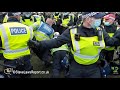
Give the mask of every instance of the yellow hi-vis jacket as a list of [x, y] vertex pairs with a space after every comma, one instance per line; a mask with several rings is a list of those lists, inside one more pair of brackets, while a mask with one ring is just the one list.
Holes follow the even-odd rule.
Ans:
[[30, 19], [22, 19], [22, 18], [21, 16], [21, 20], [20, 20], [22, 24], [29, 26], [33, 24], [35, 22], [36, 22], [33, 16], [32, 15]]
[[60, 15], [55, 16], [54, 14], [55, 21], [56, 20], [57, 21], [59, 19]]
[[[50, 28], [52, 27], [48, 25], [41, 21], [40, 24], [40, 29], [39, 30], [35, 30], [34, 33], [34, 35], [37, 41], [47, 40], [51, 40], [49, 39], [53, 38], [53, 34], [52, 30], [54, 29]], [[46, 30], [48, 32], [49, 30], [49, 34], [51, 31], [51, 34], [49, 35], [46, 34]], [[42, 28], [41, 29], [41, 27], [42, 27]], [[42, 31], [41, 32], [41, 30], [42, 30]]]
[[36, 22], [39, 21], [41, 21], [41, 17], [38, 15], [33, 15], [33, 16], [36, 20]]
[[[6, 23], [8, 19], [8, 16], [6, 14], [3, 20], [3, 23]], [[0, 54], [4, 53], [3, 52], [3, 50], [0, 50]]]
[[0, 34], [2, 42], [2, 48], [6, 49], [4, 50], [3, 51], [3, 55], [6, 59], [13, 60], [23, 56], [31, 54], [30, 53], [30, 51], [27, 44], [28, 40], [32, 39], [33, 37], [33, 30], [27, 26], [18, 22], [9, 22], [7, 23], [1, 24], [0, 27]]
[[38, 22], [34, 22], [32, 25], [28, 26], [34, 30], [32, 31], [36, 31], [39, 27], [41, 23], [41, 21], [36, 21]]
[[62, 26], [64, 27], [68, 27], [68, 23], [70, 22], [71, 16], [69, 14], [69, 17], [65, 19], [62, 19]]
[[97, 61], [99, 58], [100, 51], [105, 47], [105, 43], [103, 39], [102, 41], [103, 47], [101, 47], [98, 40], [98, 36], [88, 37], [84, 37], [80, 36], [80, 41], [76, 41], [75, 39], [75, 35], [77, 32], [77, 28], [74, 28], [70, 30], [70, 33], [72, 42], [73, 50], [71, 47], [71, 51], [73, 55], [75, 61], [80, 64], [85, 65], [89, 65], [94, 63], [97, 62]]
[[8, 15], [5, 15], [4, 20], [3, 18], [3, 23], [6, 23], [8, 19]]
[[69, 51], [67, 44], [63, 44], [65, 45], [60, 46], [62, 47], [56, 48], [51, 49], [51, 54], [55, 53], [54, 52], [62, 50]]
[[4, 53], [3, 52], [3, 50], [0, 50], [0, 54]]

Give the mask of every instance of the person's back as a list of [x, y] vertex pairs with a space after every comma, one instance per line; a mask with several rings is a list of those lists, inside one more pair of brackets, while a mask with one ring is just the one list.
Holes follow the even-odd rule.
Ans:
[[43, 22], [41, 22], [39, 28], [35, 31], [34, 32], [36, 40], [40, 41], [43, 40], [50, 40], [48, 39], [52, 38], [54, 31], [54, 29], [50, 26]]
[[33, 31], [29, 29], [30, 28], [25, 25], [18, 22], [6, 22], [8, 23], [1, 24], [0, 27], [0, 33], [2, 41], [2, 46], [5, 50], [3, 52], [4, 57], [7, 59], [15, 59], [25, 55], [29, 55], [30, 53], [30, 51], [27, 45], [27, 41], [30, 40], [31, 37], [32, 39]]
[[[7, 13], [3, 12], [1, 12], [0, 15], [0, 26], [2, 23], [6, 23], [8, 18]], [[4, 59], [3, 54], [3, 50], [0, 50], [0, 59], [3, 60]], [[1, 37], [0, 38], [0, 46], [2, 46]]]

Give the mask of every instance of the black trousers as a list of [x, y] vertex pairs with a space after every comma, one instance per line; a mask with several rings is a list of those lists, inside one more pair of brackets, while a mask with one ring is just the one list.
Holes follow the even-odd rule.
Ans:
[[[31, 71], [33, 69], [32, 65], [30, 61], [30, 55], [26, 55], [28, 56], [21, 57], [23, 58], [19, 60], [20, 59], [10, 60], [6, 59], [4, 60], [4, 64], [7, 65], [13, 66], [16, 67], [12, 69], [16, 70], [21, 71]], [[32, 74], [14, 74], [12, 72], [10, 78], [30, 78], [30, 75]], [[5, 65], [4, 69], [10, 68], [11, 67], [6, 67]], [[8, 73], [7, 71], [6, 73]]]
[[[53, 53], [53, 60], [52, 73], [52, 77], [55, 78], [59, 78], [60, 76], [60, 74], [61, 70], [65, 72], [65, 68], [62, 67], [61, 62], [68, 52], [64, 50], [60, 50]], [[65, 75], [64, 74], [64, 76], [65, 76]]]
[[102, 57], [103, 58], [104, 56], [105, 60], [107, 60], [108, 63], [113, 60], [114, 52], [114, 50], [109, 50], [111, 51], [105, 50], [103, 49], [100, 54], [100, 59]]
[[41, 50], [34, 48], [32, 48], [33, 52], [39, 57], [39, 59], [45, 62], [49, 62], [51, 58], [51, 55], [50, 50]]
[[61, 60], [63, 60], [63, 59], [67, 53], [68, 52], [64, 50], [60, 50], [58, 51], [57, 51], [53, 53], [53, 69], [55, 69], [60, 70], [61, 68]]
[[101, 74], [99, 65], [96, 63], [95, 63], [91, 65], [81, 65], [74, 60], [72, 60], [71, 63], [70, 67], [69, 76], [68, 78], [101, 78]]

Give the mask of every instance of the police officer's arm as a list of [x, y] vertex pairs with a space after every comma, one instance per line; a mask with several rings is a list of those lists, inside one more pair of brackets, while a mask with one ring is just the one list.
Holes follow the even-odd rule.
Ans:
[[114, 34], [113, 38], [112, 36], [111, 38], [105, 30], [103, 30], [104, 39], [106, 47], [107, 46], [119, 46], [120, 44], [120, 30], [118, 33], [118, 31]]
[[37, 30], [37, 27], [38, 29], [40, 25], [40, 21], [38, 21], [34, 23], [29, 27], [32, 28], [33, 30]]
[[68, 29], [64, 31], [61, 35], [54, 39], [48, 40], [43, 41], [39, 42], [39, 47], [44, 49], [48, 49], [57, 48], [63, 45], [63, 44], [70, 43], [71, 42], [70, 31], [69, 29]]
[[115, 46], [120, 46], [120, 29], [118, 30], [117, 30], [113, 36], [114, 39], [115, 37], [116, 41], [114, 43]]

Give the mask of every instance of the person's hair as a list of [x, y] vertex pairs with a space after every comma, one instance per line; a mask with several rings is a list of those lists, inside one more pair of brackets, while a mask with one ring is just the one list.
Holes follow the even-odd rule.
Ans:
[[83, 23], [84, 22], [86, 18], [82, 18]]
[[83, 23], [85, 21], [86, 21], [87, 18], [91, 18], [89, 17], [85, 18], [82, 18]]

